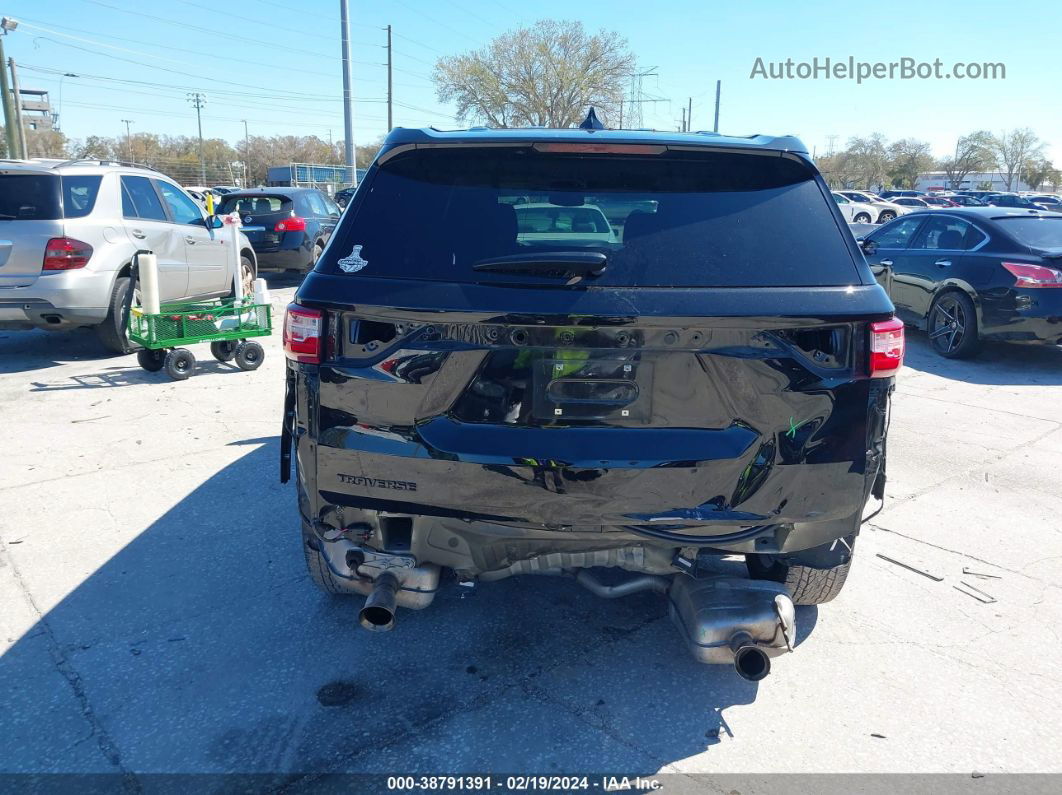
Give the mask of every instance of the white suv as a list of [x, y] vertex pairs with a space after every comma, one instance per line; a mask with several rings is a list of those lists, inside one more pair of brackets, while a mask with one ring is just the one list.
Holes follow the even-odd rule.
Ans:
[[[138, 250], [152, 250], [158, 257], [160, 294], [163, 302], [221, 297], [233, 292], [228, 264], [232, 246], [231, 236], [171, 179], [150, 169], [97, 160], [0, 160], [0, 327], [57, 329], [92, 325], [108, 350], [125, 353], [131, 348], [125, 333], [124, 311], [131, 261]], [[250, 242], [240, 234], [241, 276], [245, 291], [249, 291], [258, 266]]]

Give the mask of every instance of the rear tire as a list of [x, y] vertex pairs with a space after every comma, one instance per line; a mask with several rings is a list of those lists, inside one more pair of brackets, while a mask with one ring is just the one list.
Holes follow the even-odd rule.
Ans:
[[128, 310], [126, 306], [127, 295], [130, 288], [130, 278], [126, 276], [116, 278], [113, 288], [106, 317], [104, 321], [95, 327], [95, 332], [99, 340], [106, 349], [116, 354], [128, 354], [139, 347], [129, 340], [127, 330]]
[[[254, 264], [251, 259], [246, 256], [241, 255], [240, 261], [241, 277], [241, 283], [243, 287], [244, 298], [250, 298], [253, 294], [253, 284], [256, 274]], [[230, 291], [228, 298], [235, 298], [235, 286]]]
[[878, 224], [883, 224], [896, 218], [896, 214], [892, 211], [886, 210], [881, 213], [878, 220]]
[[318, 240], [314, 245], [311, 260], [307, 269], [312, 271], [323, 252], [323, 244]]
[[854, 217], [853, 222], [856, 223], [871, 223], [872, 220], [870, 215], [866, 213], [859, 213]]
[[969, 358], [977, 353], [981, 345], [975, 307], [972, 301], [965, 293], [953, 290], [939, 295], [934, 301], [927, 320], [927, 328], [930, 343], [936, 353], [946, 358], [956, 359]]
[[222, 340], [210, 342], [210, 350], [213, 357], [220, 362], [230, 362], [235, 356], [240, 343], [233, 340]]
[[149, 372], [156, 372], [162, 369], [165, 365], [166, 355], [166, 351], [162, 350], [141, 349], [137, 351], [137, 360], [142, 369]]
[[166, 373], [174, 380], [185, 380], [195, 373], [196, 362], [194, 356], [189, 350], [182, 348], [178, 348], [169, 352], [165, 358], [164, 365]]
[[845, 563], [829, 569], [816, 569], [800, 565], [788, 565], [770, 555], [746, 555], [746, 565], [751, 579], [766, 580], [784, 583], [795, 605], [815, 605], [829, 602], [841, 592], [851, 567], [852, 557]]
[[242, 370], [247, 371], [252, 371], [257, 369], [261, 364], [264, 358], [264, 350], [262, 346], [256, 342], [250, 341], [246, 341], [239, 344], [236, 348], [234, 357], [236, 365]]
[[304, 531], [302, 535], [302, 544], [307, 570], [311, 580], [318, 589], [324, 593], [332, 595], [349, 595], [353, 593], [349, 588], [345, 588], [343, 581], [333, 575], [322, 553], [311, 545], [319, 543], [309, 534]]

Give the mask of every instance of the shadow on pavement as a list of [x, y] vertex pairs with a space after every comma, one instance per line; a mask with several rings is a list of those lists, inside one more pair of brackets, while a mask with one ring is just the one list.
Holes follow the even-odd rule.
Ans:
[[105, 350], [92, 331], [88, 329], [73, 329], [62, 331], [34, 330], [0, 330], [0, 373], [15, 373], [40, 370], [70, 362], [107, 359], [116, 355]]
[[906, 331], [907, 346], [904, 364], [914, 369], [946, 378], [984, 385], [1062, 385], [1062, 346], [997, 343], [985, 343], [979, 353], [973, 358], [960, 360], [946, 359], [932, 349], [925, 333], [908, 327]]
[[[395, 632], [374, 635], [356, 627], [358, 597], [326, 597], [314, 588], [304, 571], [293, 488], [275, 482], [279, 444], [274, 436], [211, 476], [74, 587], [0, 658], [0, 737], [0, 771], [109, 771], [130, 774], [176, 772], [256, 772], [294, 775], [334, 772], [616, 771], [634, 776], [704, 751], [729, 732], [724, 710], [755, 701], [758, 687], [737, 677], [729, 666], [704, 666], [691, 659], [669, 619], [661, 596], [645, 593], [618, 600], [599, 600], [571, 581], [532, 576], [483, 585], [465, 599], [450, 582], [426, 611], [401, 611]], [[34, 591], [51, 585], [37, 545], [7, 547], [14, 573]], [[800, 640], [815, 627], [815, 608], [799, 609]], [[166, 483], [139, 483], [129, 475], [129, 499]]]
[[[149, 372], [137, 366], [132, 368], [126, 367], [112, 367], [102, 372], [70, 376], [63, 381], [49, 382], [30, 381], [30, 392], [47, 392], [118, 387], [139, 384], [158, 382], [167, 382], [172, 380], [163, 371]], [[242, 372], [235, 364], [219, 362], [213, 359], [197, 359], [195, 372], [191, 377], [205, 373], [220, 374], [237, 373]]]

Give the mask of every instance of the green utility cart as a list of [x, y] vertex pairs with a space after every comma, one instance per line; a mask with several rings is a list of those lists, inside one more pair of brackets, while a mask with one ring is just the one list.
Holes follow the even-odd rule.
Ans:
[[250, 371], [258, 368], [264, 357], [264, 348], [250, 338], [270, 335], [272, 330], [270, 305], [245, 303], [237, 305], [233, 298], [209, 302], [162, 304], [159, 314], [146, 314], [139, 306], [131, 306], [128, 315], [128, 333], [131, 341], [142, 346], [137, 355], [141, 368], [152, 372], [163, 370], [174, 380], [185, 380], [195, 372], [196, 362], [193, 353], [183, 346], [201, 342], [209, 342], [212, 355], [220, 362], [233, 361], [241, 370]]

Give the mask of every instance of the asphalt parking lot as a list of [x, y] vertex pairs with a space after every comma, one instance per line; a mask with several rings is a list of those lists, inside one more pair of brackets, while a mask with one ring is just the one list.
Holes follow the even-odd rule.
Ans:
[[[293, 486], [277, 482], [283, 360], [277, 335], [267, 341], [266, 362], [253, 374], [215, 363], [199, 345], [200, 372], [183, 384], [138, 369], [134, 357], [102, 358], [90, 334], [0, 331], [0, 606], [0, 772], [123, 772], [129, 781], [152, 772], [537, 772], [612, 771], [631, 774], [712, 772], [1062, 772], [1062, 668], [1058, 653], [1062, 610], [1062, 350], [995, 346], [972, 362], [945, 362], [913, 331], [892, 414], [887, 508], [864, 529], [846, 591], [831, 605], [798, 609], [799, 646], [759, 685], [691, 660], [655, 594], [603, 601], [568, 581], [526, 577], [482, 585], [469, 597], [449, 586], [425, 612], [402, 611], [395, 632], [374, 635], [356, 628], [357, 600], [325, 598], [303, 572]], [[955, 589], [964, 579], [997, 600], [988, 605]], [[878, 557], [879, 553], [944, 579], [936, 581]], [[294, 287], [274, 286], [274, 305], [281, 309]]]

